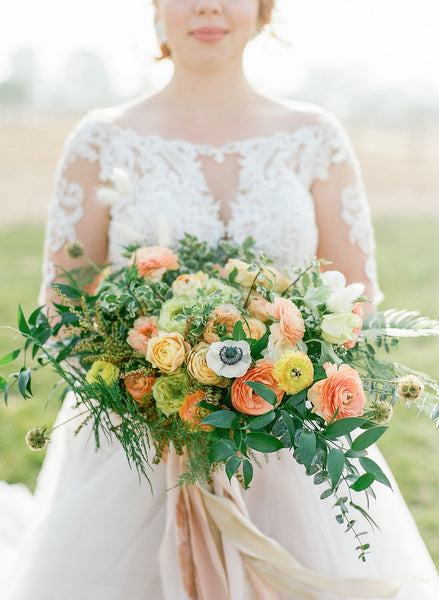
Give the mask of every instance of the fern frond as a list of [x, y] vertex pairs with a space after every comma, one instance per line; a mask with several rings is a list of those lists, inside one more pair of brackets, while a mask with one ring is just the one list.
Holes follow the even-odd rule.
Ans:
[[419, 312], [415, 311], [390, 309], [378, 312], [371, 315], [364, 321], [360, 335], [360, 339], [375, 340], [381, 337], [395, 338], [439, 335], [439, 321], [428, 318], [424, 316], [420, 316]]

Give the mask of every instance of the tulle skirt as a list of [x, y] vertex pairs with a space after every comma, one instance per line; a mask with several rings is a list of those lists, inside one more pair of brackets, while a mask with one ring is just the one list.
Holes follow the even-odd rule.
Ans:
[[[140, 481], [135, 470], [130, 469], [119, 443], [109, 444], [104, 440], [99, 451], [95, 451], [94, 439], [89, 429], [84, 428], [78, 436], [73, 436], [74, 422], [57, 429], [47, 453], [34, 497], [22, 486], [0, 485], [0, 568], [1, 574], [0, 597], [5, 600], [187, 600], [179, 581], [178, 559], [172, 549], [164, 553], [162, 548], [166, 519], [166, 467], [162, 464], [155, 467], [150, 476], [153, 494], [146, 480]], [[249, 490], [242, 492], [251, 520], [266, 535], [278, 541], [306, 567], [331, 576], [377, 577], [405, 581], [396, 600], [438, 600], [439, 582], [436, 570], [397, 486], [377, 448], [372, 448], [369, 455], [384, 468], [392, 483], [393, 491], [377, 484], [377, 499], [370, 510], [380, 529], [370, 533], [371, 552], [364, 563], [358, 560], [353, 536], [336, 522], [332, 499], [320, 500], [321, 490], [285, 450], [266, 460], [261, 456], [261, 469], [255, 468], [254, 480]], [[70, 417], [72, 410], [66, 402], [58, 418], [59, 423]], [[318, 591], [320, 600], [336, 600], [336, 595]], [[295, 600], [294, 595], [279, 592], [279, 600]], [[162, 582], [175, 582], [170, 587]], [[171, 597], [166, 589], [173, 589]]]

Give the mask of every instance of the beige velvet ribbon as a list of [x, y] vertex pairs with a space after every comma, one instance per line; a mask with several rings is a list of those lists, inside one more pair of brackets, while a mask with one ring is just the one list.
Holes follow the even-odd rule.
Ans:
[[[168, 539], [164, 546], [170, 548], [172, 543], [176, 544], [182, 585], [185, 596], [191, 600], [245, 600], [250, 597], [256, 600], [277, 600], [277, 590], [290, 592], [296, 600], [319, 600], [317, 589], [343, 597], [364, 599], [392, 598], [401, 587], [401, 582], [364, 578], [339, 578], [320, 574], [305, 567], [276, 541], [264, 535], [250, 520], [238, 483], [235, 478], [230, 485], [224, 472], [214, 474], [211, 490], [199, 486], [175, 487], [179, 475], [184, 469], [185, 458], [170, 450], [167, 460], [167, 476], [169, 489], [167, 499], [167, 530], [164, 537], [174, 536], [173, 540]], [[160, 561], [167, 561], [162, 550]], [[162, 577], [167, 574], [162, 567]]]

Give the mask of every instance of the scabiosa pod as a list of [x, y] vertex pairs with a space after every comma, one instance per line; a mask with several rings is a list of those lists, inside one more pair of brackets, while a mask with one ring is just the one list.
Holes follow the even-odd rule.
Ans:
[[33, 451], [39, 451], [44, 449], [47, 445], [49, 441], [49, 437], [47, 435], [45, 427], [41, 429], [37, 427], [33, 429], [29, 430], [26, 436], [26, 442], [29, 448]]
[[402, 399], [406, 401], [412, 401], [416, 400], [421, 396], [424, 391], [424, 384], [417, 376], [413, 375], [407, 375], [399, 379], [398, 384], [396, 390], [397, 395]]

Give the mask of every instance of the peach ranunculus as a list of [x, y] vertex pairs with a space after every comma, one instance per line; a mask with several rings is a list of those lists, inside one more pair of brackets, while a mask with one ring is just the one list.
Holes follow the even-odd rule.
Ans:
[[278, 398], [278, 406], [284, 394], [284, 393], [278, 386], [273, 377], [272, 372], [274, 364], [272, 361], [262, 360], [258, 360], [255, 367], [248, 370], [246, 374], [233, 382], [231, 389], [231, 398], [233, 406], [242, 413], [255, 416], [264, 414], [273, 409], [273, 406], [252, 390], [245, 382], [258, 382], [264, 384], [273, 390]]
[[346, 364], [341, 364], [337, 371], [337, 365], [328, 362], [323, 365], [328, 379], [321, 380], [315, 383], [308, 391], [308, 399], [313, 405], [313, 412], [324, 418], [328, 423], [333, 417], [337, 409], [339, 409], [336, 420], [348, 417], [357, 417], [362, 415], [366, 399], [361, 380], [357, 371]]
[[245, 320], [243, 324], [244, 331], [248, 337], [257, 340], [261, 339], [265, 333], [267, 329], [263, 322], [255, 318], [250, 318]]
[[272, 317], [277, 321], [270, 326], [270, 330], [274, 340], [286, 341], [293, 346], [302, 338], [305, 332], [305, 326], [303, 318], [299, 309], [291, 300], [280, 297], [276, 297], [273, 303], [269, 307], [269, 311]]
[[127, 342], [133, 349], [140, 353], [146, 354], [148, 343], [151, 338], [157, 336], [159, 331], [157, 324], [157, 317], [152, 316], [150, 317], [140, 317], [134, 322], [133, 327], [128, 333]]
[[210, 344], [204, 342], [200, 342], [191, 350], [187, 357], [187, 370], [188, 374], [199, 382], [205, 385], [211, 385], [223, 387], [229, 383], [227, 379], [218, 375], [211, 369], [209, 367], [206, 360], [206, 355], [210, 348]]
[[270, 316], [269, 309], [271, 305], [262, 295], [255, 293], [250, 296], [248, 305], [248, 309], [250, 313], [253, 317], [258, 319], [264, 322], [268, 320]]
[[174, 296], [179, 296], [196, 297], [200, 288], [202, 288], [202, 283], [200, 279], [197, 275], [193, 274], [181, 274], [172, 284], [172, 289]]
[[234, 326], [236, 322], [242, 320], [241, 315], [237, 308], [231, 304], [224, 304], [218, 306], [213, 312], [204, 330], [203, 337], [206, 342], [211, 343], [220, 341], [220, 337], [217, 332], [218, 325], [225, 326], [227, 335], [232, 336]]
[[258, 278], [258, 281], [263, 287], [278, 293], [280, 293], [287, 289], [290, 284], [289, 279], [281, 272], [271, 265], [267, 265], [267, 266], [263, 268], [262, 272]]
[[160, 281], [162, 277], [167, 270], [175, 270], [179, 268], [178, 258], [172, 250], [164, 246], [149, 246], [139, 248], [134, 251], [130, 259], [130, 264], [136, 264], [138, 271], [140, 277], [144, 277], [152, 281]]
[[195, 429], [200, 429], [207, 431], [211, 431], [215, 428], [209, 425], [201, 425], [202, 420], [211, 412], [206, 409], [196, 405], [205, 398], [202, 390], [195, 390], [194, 392], [186, 395], [184, 399], [184, 403], [179, 411], [179, 416], [186, 421], [189, 425]]
[[354, 306], [352, 312], [360, 317], [360, 324], [354, 328], [352, 333], [354, 338], [344, 343], [343, 346], [348, 349], [352, 348], [356, 345], [361, 329], [363, 321], [363, 307], [361, 302], [357, 302]]
[[135, 372], [133, 374], [127, 373], [124, 378], [125, 387], [130, 396], [134, 399], [137, 403], [142, 404], [144, 403], [144, 397], [147, 396], [147, 397], [151, 394], [153, 386], [157, 377], [151, 376], [140, 375]]
[[171, 333], [163, 332], [159, 332], [158, 336], [151, 338], [147, 348], [146, 359], [163, 373], [174, 373], [184, 362], [187, 354], [190, 350], [190, 345], [186, 342], [181, 334], [176, 332]]

